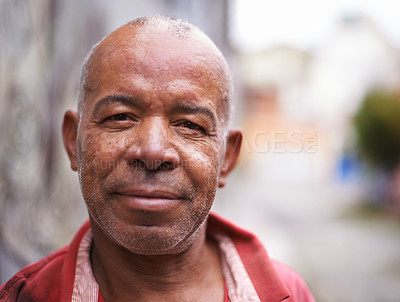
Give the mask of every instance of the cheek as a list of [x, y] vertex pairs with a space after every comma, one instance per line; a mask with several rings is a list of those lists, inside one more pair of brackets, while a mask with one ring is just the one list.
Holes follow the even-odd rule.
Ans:
[[83, 184], [90, 186], [96, 183], [96, 181], [104, 179], [111, 171], [118, 167], [118, 161], [120, 160], [120, 156], [123, 152], [125, 148], [124, 139], [116, 135], [111, 137], [97, 131], [90, 132], [92, 133], [87, 133], [82, 139], [78, 140], [78, 172], [82, 182], [86, 182]]
[[190, 145], [185, 148], [185, 157], [183, 160], [183, 164], [186, 171], [190, 172], [191, 177], [196, 184], [196, 187], [205, 194], [208, 194], [208, 191], [213, 192], [217, 185], [219, 167], [220, 165], [218, 148], [213, 145], [208, 145], [207, 147], [201, 146], [201, 149], [196, 146]]

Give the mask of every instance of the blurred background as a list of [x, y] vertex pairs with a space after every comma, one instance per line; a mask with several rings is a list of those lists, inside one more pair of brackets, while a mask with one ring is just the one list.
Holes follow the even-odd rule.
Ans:
[[219, 192], [214, 207], [215, 211], [256, 233], [264, 243], [272, 257], [287, 263], [300, 272], [320, 302], [396, 302], [400, 300], [400, 2], [393, 0], [280, 0], [120, 0], [116, 1], [98, 0], [0, 0], [0, 283], [5, 282], [19, 269], [70, 242], [75, 232], [87, 217], [76, 174], [71, 171], [62, 145], [60, 128], [64, 110], [76, 107], [76, 96], [82, 61], [93, 44], [119, 26], [137, 17], [158, 14], [165, 14], [185, 19], [200, 27], [212, 38], [225, 54], [235, 75], [236, 87], [236, 125], [244, 130], [243, 150], [240, 163], [225, 188]]

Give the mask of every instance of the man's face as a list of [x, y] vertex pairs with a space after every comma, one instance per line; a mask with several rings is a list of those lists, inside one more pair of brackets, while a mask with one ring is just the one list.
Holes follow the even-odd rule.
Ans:
[[225, 154], [224, 115], [223, 94], [225, 90], [224, 84], [219, 77], [216, 53], [197, 39], [184, 40], [162, 35], [148, 35], [144, 38], [133, 40], [124, 36], [124, 30], [104, 42], [97, 51], [91, 65], [89, 79], [89, 87], [79, 125], [76, 150], [77, 164], [83, 195], [92, 219], [100, 229], [116, 242], [133, 252], [143, 254], [159, 254], [183, 251], [190, 245], [207, 216], [214, 199], [220, 173]]

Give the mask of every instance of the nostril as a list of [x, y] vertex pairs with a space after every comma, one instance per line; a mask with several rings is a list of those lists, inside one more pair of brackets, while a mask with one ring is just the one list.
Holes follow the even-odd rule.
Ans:
[[163, 162], [160, 166], [160, 170], [167, 170], [171, 168], [172, 167], [172, 163], [170, 162]]

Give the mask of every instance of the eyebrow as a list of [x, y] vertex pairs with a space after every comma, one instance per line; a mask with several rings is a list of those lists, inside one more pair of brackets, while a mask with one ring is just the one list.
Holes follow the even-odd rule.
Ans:
[[117, 103], [123, 104], [129, 106], [139, 106], [140, 102], [137, 98], [129, 97], [130, 96], [116, 95], [109, 95], [99, 100], [95, 105], [93, 111], [93, 115], [96, 116], [99, 112], [102, 107], [112, 104]]
[[173, 111], [176, 112], [186, 114], [199, 114], [204, 115], [211, 119], [214, 126], [215, 124], [216, 126], [217, 119], [213, 111], [206, 107], [200, 106], [194, 106], [186, 104], [178, 104], [173, 107]]
[[[138, 107], [141, 103], [139, 99], [133, 97], [120, 95], [109, 95], [99, 100], [95, 105], [93, 111], [93, 115], [96, 116], [102, 107], [112, 104], [117, 103], [123, 104], [129, 106], [134, 106]], [[173, 107], [173, 112], [176, 112], [186, 114], [199, 114], [204, 115], [211, 119], [213, 125], [217, 125], [217, 119], [213, 111], [206, 107], [202, 106], [196, 106], [185, 104], [178, 104]]]

